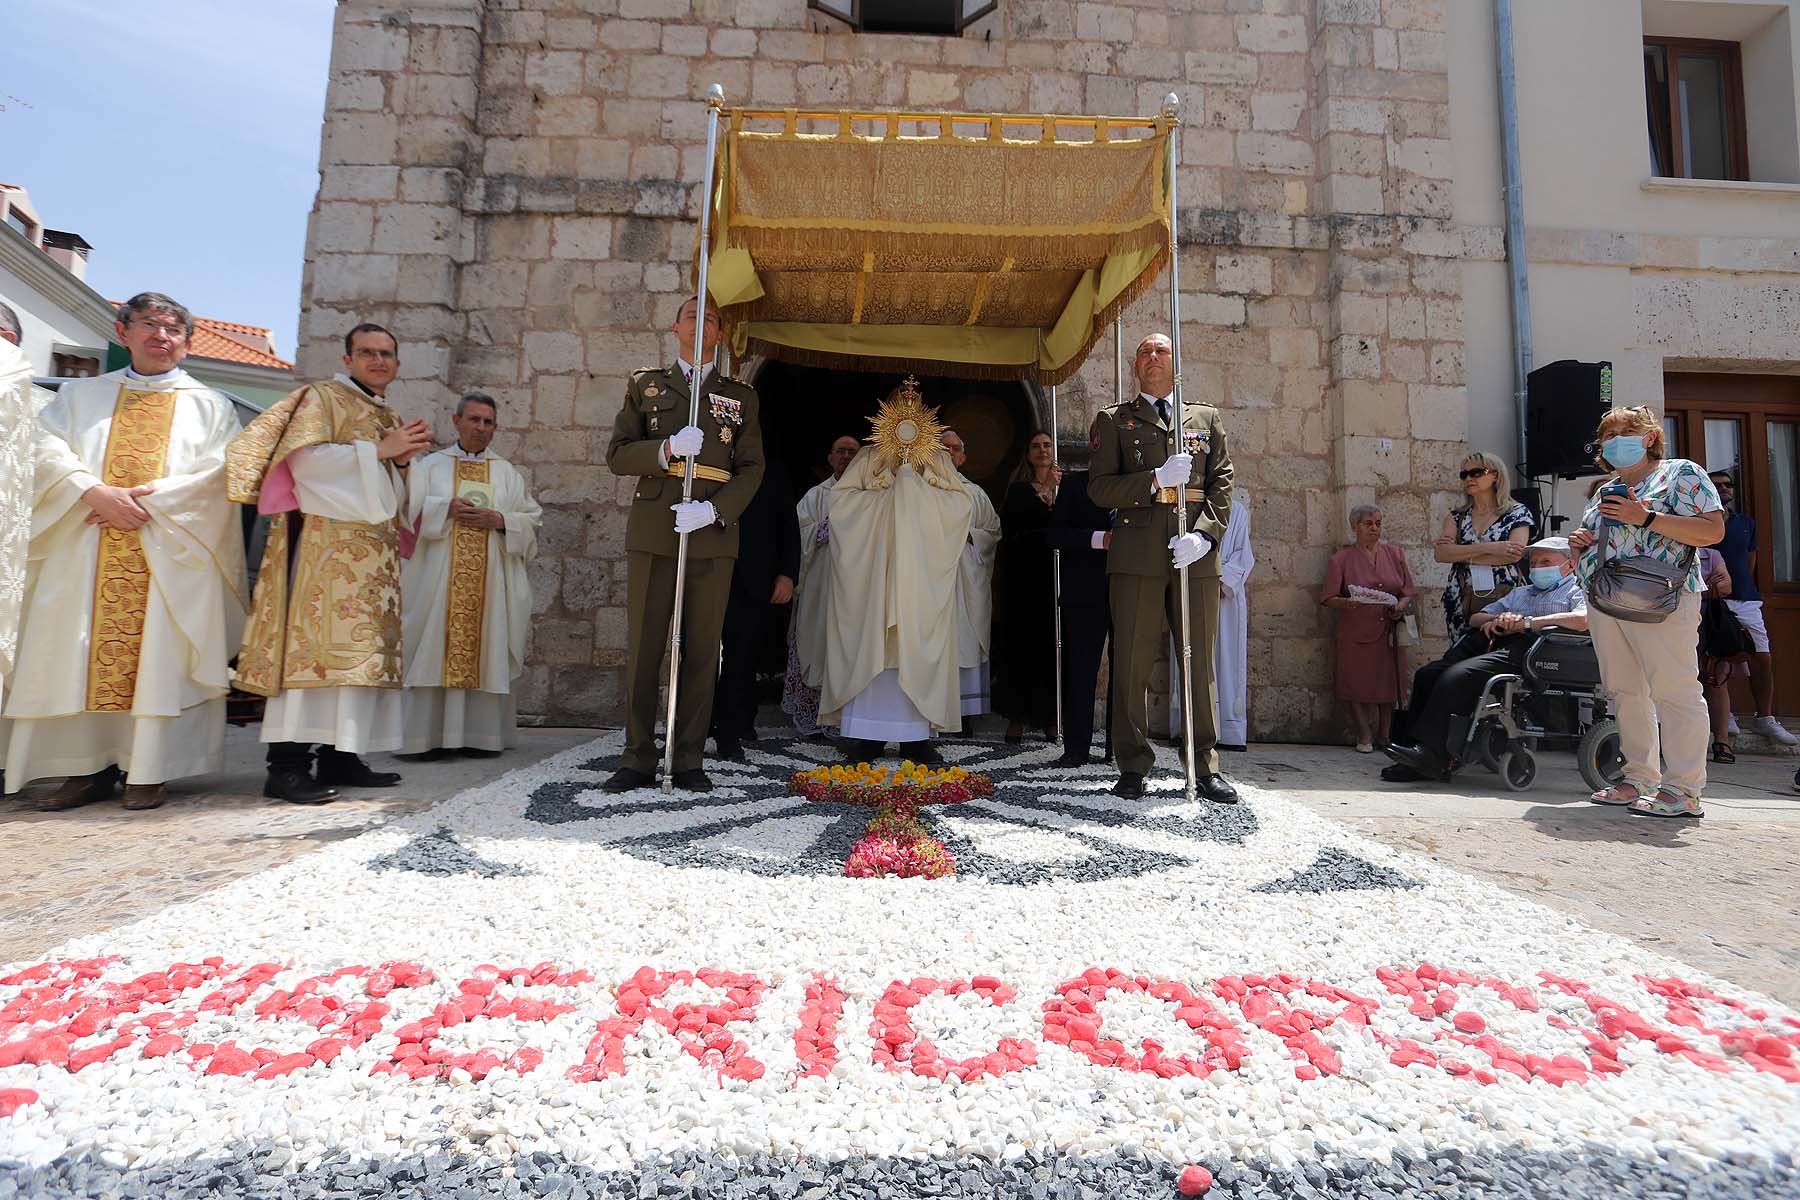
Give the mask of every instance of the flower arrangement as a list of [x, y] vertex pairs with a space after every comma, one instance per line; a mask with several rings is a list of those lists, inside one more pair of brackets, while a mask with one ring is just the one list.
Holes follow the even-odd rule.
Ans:
[[934, 879], [952, 875], [955, 870], [955, 859], [943, 844], [927, 834], [910, 841], [903, 841], [866, 833], [864, 837], [854, 846], [845, 867], [844, 876], [851, 878], [878, 878], [887, 876]]
[[992, 778], [955, 767], [933, 768], [907, 761], [895, 768], [875, 766], [863, 761], [853, 765], [839, 764], [797, 772], [789, 779], [789, 792], [811, 801], [855, 804], [915, 810], [924, 805], [962, 803], [994, 794]]

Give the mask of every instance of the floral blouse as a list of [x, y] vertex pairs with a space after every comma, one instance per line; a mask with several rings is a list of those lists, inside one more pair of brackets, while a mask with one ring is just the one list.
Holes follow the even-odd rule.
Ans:
[[[1722, 509], [1722, 503], [1708, 475], [1698, 464], [1686, 459], [1671, 458], [1662, 460], [1635, 488], [1639, 500], [1653, 511], [1680, 516], [1695, 516]], [[1600, 494], [1596, 492], [1582, 518], [1581, 526], [1607, 538], [1607, 556], [1611, 559], [1645, 554], [1669, 565], [1690, 564], [1685, 591], [1698, 593], [1706, 587], [1699, 560], [1692, 547], [1648, 528], [1626, 525], [1606, 526], [1599, 510]], [[1598, 542], [1582, 551], [1577, 562], [1577, 573], [1585, 589], [1589, 586], [1599, 563]]]

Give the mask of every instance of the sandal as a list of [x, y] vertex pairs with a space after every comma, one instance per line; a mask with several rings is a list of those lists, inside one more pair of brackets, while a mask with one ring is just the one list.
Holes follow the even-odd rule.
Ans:
[[1619, 807], [1625, 807], [1633, 804], [1642, 797], [1635, 785], [1626, 782], [1592, 793], [1590, 797], [1592, 802], [1603, 805]]
[[1660, 789], [1654, 796], [1647, 797], [1641, 796], [1628, 807], [1627, 811], [1632, 814], [1664, 818], [1682, 818], [1701, 819], [1704, 815], [1698, 799], [1691, 799], [1680, 794]]
[[1713, 743], [1709, 761], [1722, 764], [1731, 764], [1736, 762], [1736, 756], [1728, 743], [1723, 741], [1718, 741]]

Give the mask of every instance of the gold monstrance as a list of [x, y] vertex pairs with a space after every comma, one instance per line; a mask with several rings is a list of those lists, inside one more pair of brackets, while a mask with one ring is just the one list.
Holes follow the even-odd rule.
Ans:
[[901, 461], [909, 462], [918, 471], [943, 448], [941, 436], [945, 428], [938, 420], [934, 411], [925, 405], [915, 377], [909, 375], [895, 395], [881, 402], [877, 414], [871, 418], [872, 432], [866, 440], [877, 448], [877, 464], [888, 471], [896, 469]]

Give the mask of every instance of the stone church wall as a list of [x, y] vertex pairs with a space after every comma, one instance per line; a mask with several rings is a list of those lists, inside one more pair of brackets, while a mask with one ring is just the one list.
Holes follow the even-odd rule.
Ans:
[[[686, 284], [704, 149], [704, 88], [721, 83], [731, 104], [1148, 115], [1171, 89], [1183, 99], [1180, 242], [1185, 390], [1225, 409], [1239, 480], [1251, 499], [1258, 567], [1251, 586], [1251, 736], [1273, 740], [1336, 739], [1343, 719], [1332, 696], [1330, 620], [1315, 600], [1327, 556], [1347, 540], [1347, 509], [1371, 500], [1385, 507], [1388, 539], [1406, 547], [1423, 590], [1443, 578], [1429, 557], [1466, 437], [1461, 235], [1451, 222], [1447, 0], [1205, 0], [1183, 5], [1007, 0], [960, 39], [856, 33], [792, 0], [446, 0], [433, 6], [340, 2], [303, 290], [301, 370], [321, 375], [336, 368], [342, 331], [364, 318], [390, 324], [403, 342], [397, 407], [441, 426], [459, 392], [477, 387], [499, 397], [503, 430], [494, 445], [524, 469], [545, 509], [530, 660], [520, 710], [559, 724], [618, 722], [626, 635], [623, 537], [630, 486], [605, 470], [604, 447], [630, 370], [670, 358], [669, 326]], [[1092, 409], [1111, 400], [1111, 348], [1104, 340], [1088, 367], [1059, 392], [1063, 443], [1081, 442]], [[1140, 299], [1126, 319], [1127, 345], [1166, 322], [1166, 284]], [[1427, 630], [1441, 632], [1442, 616], [1428, 603]]]

